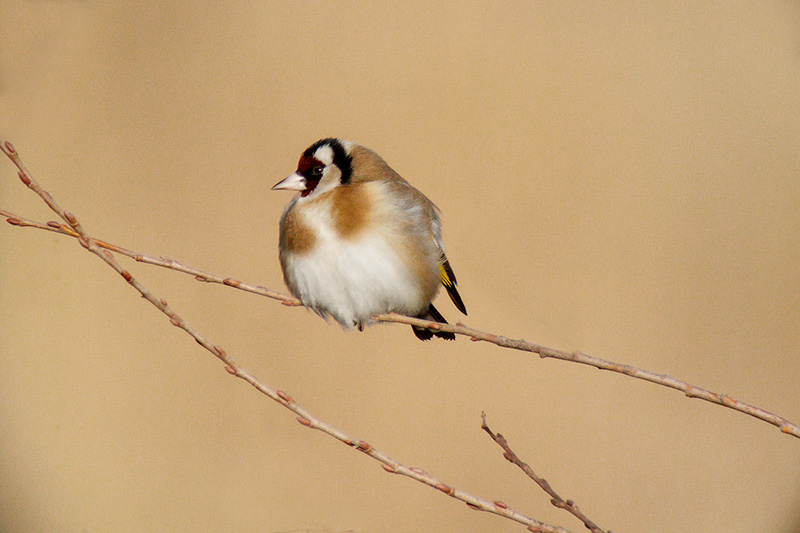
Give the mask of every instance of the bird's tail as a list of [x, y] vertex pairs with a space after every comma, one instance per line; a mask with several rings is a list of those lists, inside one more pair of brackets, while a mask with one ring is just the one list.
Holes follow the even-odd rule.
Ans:
[[[411, 326], [417, 338], [424, 341], [429, 340], [434, 336], [448, 340], [455, 340], [455, 334], [448, 332], [435, 331], [425, 328], [415, 326]], [[447, 324], [444, 318], [432, 304], [430, 304], [427, 310], [416, 317], [419, 318]]]

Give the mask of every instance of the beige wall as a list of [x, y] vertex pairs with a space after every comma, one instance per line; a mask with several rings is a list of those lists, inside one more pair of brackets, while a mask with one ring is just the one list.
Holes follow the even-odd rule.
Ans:
[[[370, 146], [443, 209], [446, 245], [475, 327], [662, 372], [770, 409], [800, 424], [800, 9], [795, 2], [567, 2], [357, 3], [242, 2], [228, 3], [30, 2], [0, 4], [0, 138], [14, 142], [33, 174], [98, 237], [154, 255], [165, 254], [206, 270], [284, 290], [277, 258], [277, 220], [290, 195], [268, 189], [293, 169], [300, 152], [319, 137], [339, 136]], [[224, 372], [220, 364], [145, 303], [111, 270], [65, 237], [1, 225], [0, 230], [0, 528], [4, 531], [521, 531], [521, 526], [468, 508], [422, 485], [384, 473], [376, 462], [294, 422], [295, 417]], [[578, 532], [584, 529], [513, 468], [479, 427], [481, 410], [524, 459], [605, 528], [617, 531], [800, 531], [800, 442], [765, 423], [645, 382], [467, 341], [418, 343], [407, 327], [385, 326], [348, 334], [304, 311], [127, 260], [132, 273], [249, 370], [343, 431], [460, 488]], [[44, 221], [55, 217], [18, 182], [10, 162], [0, 162], [0, 207]], [[460, 319], [449, 301], [439, 307], [450, 320]]]

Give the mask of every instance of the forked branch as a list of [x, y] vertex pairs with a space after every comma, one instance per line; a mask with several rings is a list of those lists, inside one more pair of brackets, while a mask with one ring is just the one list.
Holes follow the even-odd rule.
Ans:
[[[294, 306], [302, 305], [296, 298], [261, 286], [248, 284], [232, 278], [220, 276], [187, 266], [167, 257], [156, 258], [90, 237], [74, 215], [62, 209], [52, 197], [33, 180], [10, 143], [4, 143], [0, 148], [19, 169], [19, 177], [30, 189], [37, 193], [64, 222], [37, 222], [0, 209], [0, 215], [13, 225], [21, 227], [31, 227], [77, 238], [81, 245], [98, 256], [116, 271], [146, 299], [168, 317], [171, 323], [188, 333], [202, 346], [225, 364], [226, 370], [296, 414], [301, 424], [324, 432], [379, 461], [386, 471], [408, 476], [464, 502], [471, 508], [490, 512], [527, 525], [531, 531], [552, 532], [565, 532], [563, 528], [542, 523], [515, 511], [499, 501], [491, 502], [477, 498], [443, 483], [419, 469], [408, 467], [379, 452], [366, 442], [349, 437], [339, 430], [321, 421], [301, 407], [285, 392], [268, 387], [229, 358], [223, 349], [211, 343], [170, 308], [165, 300], [156, 297], [117, 262], [112, 252], [127, 256], [139, 262], [150, 264], [192, 275], [198, 280], [225, 285], [280, 301], [285, 305]], [[710, 391], [671, 377], [577, 352], [571, 353], [534, 344], [521, 339], [514, 339], [482, 331], [459, 324], [443, 324], [391, 313], [373, 317], [378, 321], [413, 325], [469, 337], [474, 341], [485, 341], [499, 346], [538, 354], [542, 358], [551, 358], [583, 364], [625, 375], [681, 391], [689, 398], [697, 398], [738, 411], [776, 426], [784, 433], [800, 438], [800, 427], [780, 416], [728, 396]], [[553, 505], [565, 509], [583, 521], [587, 528], [593, 531], [602, 532], [593, 522], [583, 515], [571, 501], [561, 499], [543, 479], [537, 477], [531, 468], [517, 457], [501, 435], [493, 433], [484, 422], [482, 427], [504, 450], [504, 457], [521, 468], [551, 496]]]
[[18, 154], [10, 143], [4, 142], [0, 148], [19, 169], [19, 177], [28, 188], [37, 193], [66, 224], [56, 222], [38, 223], [0, 209], [0, 215], [5, 217], [10, 224], [22, 227], [32, 227], [60, 233], [77, 238], [81, 245], [99, 257], [116, 271], [148, 301], [169, 318], [171, 324], [185, 331], [199, 344], [223, 363], [227, 372], [245, 381], [262, 393], [297, 415], [298, 422], [307, 427], [319, 430], [379, 461], [385, 471], [406, 476], [416, 480], [465, 503], [472, 509], [489, 512], [526, 525], [530, 531], [545, 533], [570, 533], [566, 529], [538, 521], [514, 510], [499, 500], [492, 502], [477, 497], [444, 483], [418, 468], [406, 466], [376, 449], [365, 441], [352, 438], [340, 430], [324, 422], [296, 403], [290, 395], [265, 384], [231, 359], [223, 348], [213, 344], [169, 307], [167, 301], [157, 297], [117, 262], [111, 251], [132, 257], [139, 261], [153, 264], [192, 274], [204, 281], [219, 282], [280, 300], [290, 305], [299, 304], [296, 300], [261, 287], [252, 287], [227, 278], [221, 278], [186, 267], [172, 260], [148, 258], [117, 246], [97, 240], [90, 236], [71, 212], [63, 210], [50, 194], [35, 181], [22, 163]]

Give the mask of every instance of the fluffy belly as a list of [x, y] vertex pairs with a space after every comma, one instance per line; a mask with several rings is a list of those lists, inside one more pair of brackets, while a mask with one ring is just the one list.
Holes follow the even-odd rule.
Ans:
[[293, 294], [306, 305], [322, 315], [330, 315], [345, 328], [371, 323], [371, 316], [382, 313], [395, 312], [415, 316], [425, 309], [435, 294], [438, 284], [437, 271], [425, 272], [421, 280], [392, 250], [386, 242], [376, 238], [367, 237], [358, 240], [344, 243], [319, 243], [312, 252], [301, 254], [287, 254], [282, 258], [286, 282]]

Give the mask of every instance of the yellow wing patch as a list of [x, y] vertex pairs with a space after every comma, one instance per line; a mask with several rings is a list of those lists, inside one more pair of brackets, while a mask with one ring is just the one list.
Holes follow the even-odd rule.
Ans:
[[457, 281], [447, 259], [443, 257], [443, 261], [440, 266], [440, 278], [442, 283], [445, 287], [451, 299], [455, 305], [462, 313], [467, 314], [465, 306], [460, 296], [456, 287]]
[[448, 273], [444, 263], [440, 267], [440, 276], [442, 284], [447, 288], [452, 287], [453, 284]]

